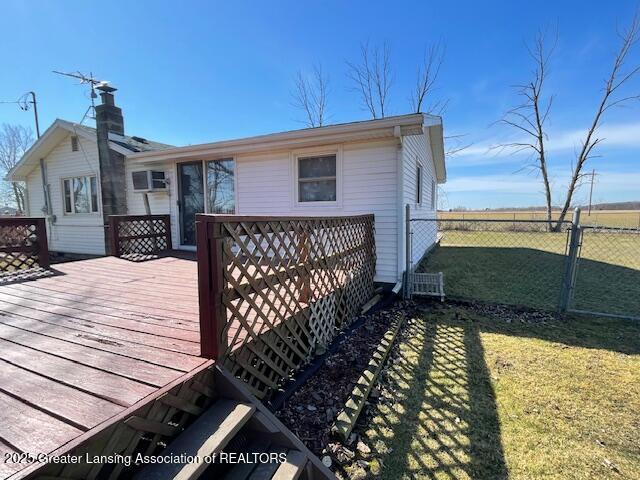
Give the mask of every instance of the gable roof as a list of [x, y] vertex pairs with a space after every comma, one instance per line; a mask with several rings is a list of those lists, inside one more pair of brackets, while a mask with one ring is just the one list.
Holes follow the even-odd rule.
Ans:
[[[76, 135], [93, 142], [97, 141], [97, 133], [95, 128], [90, 127], [60, 119], [56, 119], [37, 141], [28, 149], [20, 160], [6, 175], [6, 179], [12, 181], [24, 180], [29, 173], [39, 164], [39, 159], [45, 157], [69, 134]], [[161, 150], [174, 147], [169, 145], [147, 140], [140, 137], [121, 135], [109, 133], [110, 148], [115, 151], [126, 156], [135, 153]]]
[[230, 140], [226, 140], [209, 143], [164, 149], [160, 151], [139, 152], [128, 155], [128, 160], [141, 164], [164, 161], [213, 158], [222, 156], [301, 148], [348, 141], [385, 138], [425, 134], [429, 139], [438, 183], [445, 183], [446, 173], [442, 121], [442, 117], [419, 113], [404, 115], [392, 116], [379, 119], [368, 120], [281, 132]]

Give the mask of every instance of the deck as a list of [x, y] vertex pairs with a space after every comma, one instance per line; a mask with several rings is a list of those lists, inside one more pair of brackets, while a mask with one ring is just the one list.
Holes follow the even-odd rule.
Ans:
[[[200, 358], [196, 262], [186, 258], [166, 257], [136, 264], [112, 256], [53, 265], [56, 274], [29, 281], [0, 285], [0, 453], [21, 452], [33, 454], [53, 452], [99, 428], [113, 418], [141, 403], [167, 385], [185, 378], [211, 360]], [[0, 479], [21, 469], [20, 465], [0, 463]]]

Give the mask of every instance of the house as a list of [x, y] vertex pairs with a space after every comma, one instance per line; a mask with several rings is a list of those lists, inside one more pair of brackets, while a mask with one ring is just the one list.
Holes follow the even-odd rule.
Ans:
[[115, 105], [112, 87], [100, 87], [102, 102], [96, 109], [96, 130], [57, 119], [8, 175], [9, 180], [26, 182], [28, 193], [28, 215], [49, 217], [51, 250], [101, 255], [108, 252], [106, 227], [109, 214], [146, 214], [145, 196], [152, 214], [170, 214], [173, 246], [180, 249], [195, 249], [195, 215], [202, 212], [249, 215], [331, 216], [375, 213], [375, 236], [377, 252], [376, 281], [396, 284], [405, 269], [404, 205], [411, 204], [413, 218], [435, 218], [437, 185], [446, 181], [442, 122], [440, 117], [420, 113], [181, 147], [174, 147], [124, 135], [124, 123], [121, 110]]

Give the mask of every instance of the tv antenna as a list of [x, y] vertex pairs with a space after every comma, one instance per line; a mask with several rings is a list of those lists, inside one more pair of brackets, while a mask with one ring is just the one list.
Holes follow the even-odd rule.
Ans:
[[90, 97], [91, 103], [80, 122], [81, 125], [87, 117], [91, 118], [95, 121], [95, 100], [98, 96], [95, 91], [97, 87], [104, 86], [110, 82], [96, 79], [90, 71], [89, 76], [78, 71], [74, 72], [63, 72], [54, 70], [53, 73], [64, 76], [80, 80], [80, 85], [89, 85], [90, 89]]

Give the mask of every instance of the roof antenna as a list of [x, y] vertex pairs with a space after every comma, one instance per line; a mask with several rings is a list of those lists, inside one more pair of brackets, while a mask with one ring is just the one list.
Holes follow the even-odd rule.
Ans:
[[54, 70], [53, 73], [60, 75], [78, 79], [80, 80], [80, 85], [88, 84], [90, 87], [90, 94], [91, 104], [83, 116], [79, 124], [82, 124], [86, 118], [92, 118], [95, 122], [95, 100], [98, 96], [95, 91], [98, 86], [106, 86], [109, 82], [95, 79], [91, 71], [88, 76], [78, 71], [69, 73]]

